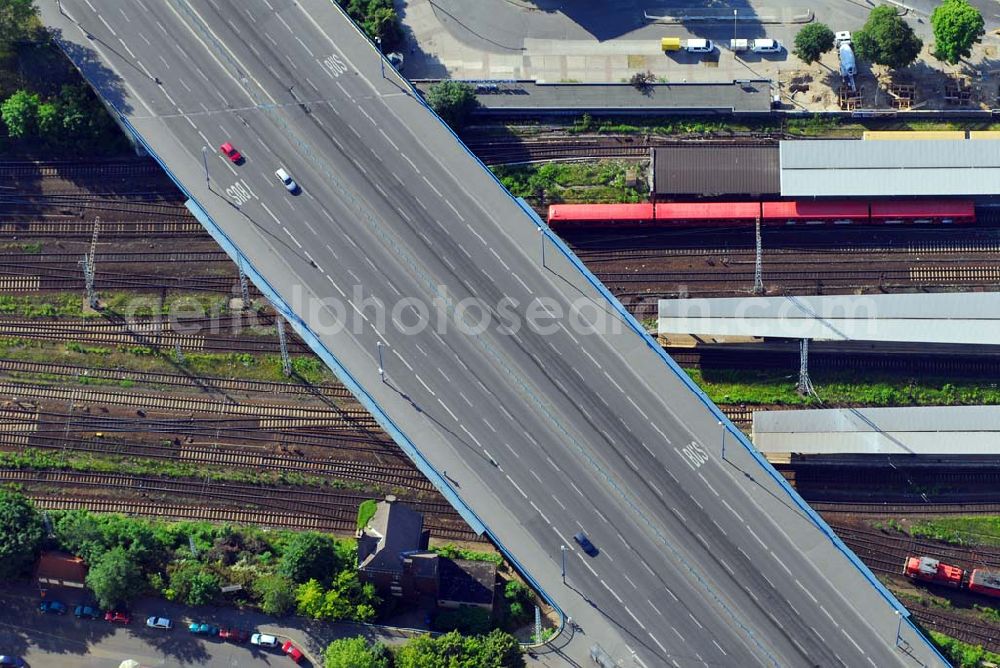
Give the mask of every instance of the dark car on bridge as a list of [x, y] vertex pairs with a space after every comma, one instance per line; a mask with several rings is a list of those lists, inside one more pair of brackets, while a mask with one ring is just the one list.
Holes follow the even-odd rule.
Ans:
[[589, 556], [594, 557], [598, 555], [599, 551], [588, 538], [584, 532], [576, 533], [573, 538], [580, 546], [583, 551]]

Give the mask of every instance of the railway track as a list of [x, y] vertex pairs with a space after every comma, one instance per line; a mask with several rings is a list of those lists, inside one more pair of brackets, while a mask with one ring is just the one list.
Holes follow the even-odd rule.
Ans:
[[[83, 344], [100, 345], [140, 346], [155, 349], [173, 349], [178, 346], [185, 351], [221, 351], [237, 353], [275, 353], [280, 351], [280, 344], [276, 337], [238, 337], [213, 334], [210, 327], [206, 327], [207, 334], [182, 334], [171, 331], [169, 320], [165, 318], [134, 318], [117, 321], [104, 320], [64, 319], [49, 321], [0, 317], [0, 337], [59, 342], [72, 341]], [[296, 335], [288, 336], [288, 349], [291, 354], [312, 354], [311, 350]], [[199, 324], [200, 320], [183, 320], [181, 325], [193, 327]], [[240, 330], [249, 329], [240, 325]]]
[[[156, 251], [122, 252], [100, 251], [95, 254], [95, 263], [98, 267], [103, 264], [120, 264], [139, 263], [144, 264], [167, 263], [232, 263], [229, 257], [223, 250], [215, 251]], [[3, 255], [5, 272], [11, 268], [21, 268], [28, 269], [40, 264], [51, 264], [77, 267], [81, 260], [81, 253], [62, 253], [42, 252], [40, 253], [7, 253]]]
[[[27, 495], [42, 509], [51, 510], [84, 509], [99, 513], [113, 513], [143, 517], [180, 520], [192, 520], [249, 525], [298, 530], [310, 530], [353, 534], [356, 527], [356, 512], [354, 518], [333, 518], [310, 516], [295, 513], [239, 508], [225, 508], [164, 502], [133, 501], [91, 497], [65, 496], [34, 493], [29, 491]], [[481, 542], [487, 540], [470, 531], [424, 523], [437, 538]]]
[[[575, 135], [557, 137], [535, 138], [518, 138], [498, 140], [494, 137], [479, 138], [472, 136], [466, 137], [467, 145], [485, 164], [505, 164], [541, 161], [557, 161], [580, 160], [592, 158], [620, 158], [625, 159], [650, 158], [650, 148], [661, 146], [691, 145], [693, 142], [652, 135], [635, 136]], [[697, 140], [698, 145], [721, 144], [753, 144], [774, 143], [770, 136], [763, 135], [741, 138], [735, 141]]]
[[822, 501], [810, 501], [809, 505], [815, 510], [825, 515], [837, 516], [846, 515], [866, 515], [882, 517], [892, 517], [954, 515], [1000, 515], [1000, 503], [984, 503], [980, 502], [964, 503], [938, 503], [934, 502], [892, 503], [873, 502], [869, 503]]
[[316, 475], [389, 487], [428, 492], [435, 491], [433, 485], [415, 468], [403, 466], [392, 467], [358, 461], [323, 459], [311, 459], [276, 455], [259, 448], [251, 449], [241, 446], [163, 442], [153, 443], [103, 438], [85, 439], [60, 433], [46, 434], [25, 428], [21, 433], [0, 430], [0, 448], [18, 450], [27, 447], [63, 452], [74, 452], [187, 462], [193, 464]]
[[328, 384], [318, 385], [264, 381], [150, 372], [49, 363], [29, 362], [0, 358], [0, 373], [52, 376], [62, 379], [105, 380], [118, 383], [125, 382], [156, 386], [183, 387], [219, 393], [232, 392], [318, 396], [342, 400], [354, 400], [353, 395], [341, 385]]
[[[1000, 359], [970, 356], [962, 357], [938, 356], [930, 357], [915, 351], [911, 354], [897, 353], [857, 353], [810, 350], [809, 364], [811, 369], [887, 372], [906, 372], [928, 374], [995, 377], [1000, 374]], [[705, 369], [796, 369], [800, 363], [799, 354], [791, 351], [755, 351], [746, 348], [730, 351], [716, 349], [702, 351], [666, 348], [666, 352], [680, 365]]]
[[[130, 212], [130, 220], [106, 220], [102, 218], [100, 229], [100, 239], [115, 238], [141, 239], [166, 237], [201, 238], [208, 242], [211, 238], [200, 224], [190, 216], [186, 209], [174, 208], [167, 220], [153, 220], [149, 218], [142, 218], [142, 212]], [[93, 220], [37, 220], [24, 218], [16, 220], [0, 220], [0, 234], [16, 236], [20, 238], [48, 238], [88, 240], [93, 236], [94, 224]]]
[[965, 616], [952, 614], [915, 607], [911, 609], [912, 616], [926, 629], [936, 631], [974, 646], [981, 646], [988, 651], [996, 653], [1000, 651], [1000, 631], [996, 627], [974, 622]]
[[[127, 273], [123, 271], [107, 270], [104, 264], [95, 274], [95, 286], [98, 291], [125, 290], [140, 292], [182, 291], [189, 292], [201, 292], [230, 295], [238, 291], [238, 276], [235, 270], [228, 276], [202, 276], [186, 275], [170, 276], [158, 274]], [[0, 289], [34, 292], [80, 292], [85, 281], [81, 267], [42, 265], [6, 265], [2, 266], [7, 273], [0, 277]], [[251, 295], [258, 295], [256, 288], [251, 288]]]
[[893, 563], [892, 569], [884, 569], [881, 565], [882, 572], [900, 576], [907, 557], [915, 555], [927, 555], [968, 568], [984, 567], [993, 569], [1000, 568], [1000, 550], [982, 547], [977, 549], [963, 548], [910, 536], [889, 534], [871, 529], [863, 529], [841, 524], [829, 525], [843, 541], [867, 563], [867, 555], [879, 561]]
[[[356, 518], [358, 504], [374, 496], [346, 491], [326, 491], [298, 486], [253, 485], [218, 481], [205, 478], [197, 480], [121, 474], [81, 472], [77, 471], [0, 469], [0, 482], [61, 487], [68, 487], [74, 490], [91, 489], [123, 490], [147, 496], [158, 494], [167, 495], [169, 499], [185, 498], [208, 500], [245, 507], [298, 513], [323, 517], [345, 515], [349, 518]], [[412, 507], [422, 513], [435, 515], [438, 519], [447, 518], [461, 520], [454, 508], [446, 502], [425, 501], [417, 498], [402, 498]]]
[[91, 177], [98, 178], [152, 176], [165, 176], [161, 167], [152, 160], [108, 161], [93, 161], [82, 160], [78, 161], [0, 161], [0, 176], [6, 180], [33, 177], [74, 179]]
[[325, 429], [379, 429], [378, 425], [366, 410], [360, 409], [344, 409], [333, 406], [313, 407], [274, 404], [240, 403], [231, 399], [227, 401], [197, 397], [166, 396], [130, 391], [121, 393], [86, 389], [31, 385], [0, 382], [0, 395], [16, 396], [22, 403], [27, 399], [38, 401], [56, 401], [70, 404], [85, 403], [147, 409], [192, 412], [242, 416], [260, 419], [261, 428], [280, 425], [321, 427]]

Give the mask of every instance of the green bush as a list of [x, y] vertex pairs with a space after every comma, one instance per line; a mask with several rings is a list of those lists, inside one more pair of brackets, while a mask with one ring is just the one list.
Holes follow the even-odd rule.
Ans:
[[325, 650], [323, 668], [391, 668], [391, 657], [383, 644], [377, 643], [370, 645], [364, 637], [357, 636], [352, 638], [344, 638], [331, 642]]
[[492, 619], [490, 613], [482, 608], [474, 606], [460, 606], [459, 608], [442, 610], [435, 615], [433, 622], [435, 629], [439, 631], [455, 631], [464, 635], [480, 635], [488, 633], [492, 626]]
[[43, 522], [32, 502], [16, 492], [0, 488], [0, 581], [13, 579], [23, 574], [36, 561], [44, 535]]

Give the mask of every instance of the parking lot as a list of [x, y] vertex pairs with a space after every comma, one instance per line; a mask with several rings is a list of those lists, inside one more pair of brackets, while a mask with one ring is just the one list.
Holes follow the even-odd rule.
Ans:
[[[215, 668], [238, 666], [293, 666], [293, 661], [282, 653], [280, 643], [288, 639], [307, 652], [300, 665], [310, 666], [308, 650], [300, 640], [304, 637], [298, 630], [258, 623], [269, 619], [232, 609], [211, 609], [194, 619], [188, 610], [160, 601], [143, 601], [129, 612], [132, 621], [127, 625], [107, 622], [102, 619], [77, 619], [74, 615], [74, 605], [85, 600], [74, 590], [50, 591], [47, 599], [61, 601], [68, 607], [65, 614], [44, 614], [40, 612], [38, 590], [27, 585], [5, 590], [0, 608], [0, 653], [23, 657], [32, 668], [90, 668], [116, 666], [128, 658], [137, 661], [145, 668], [164, 666], [193, 665]], [[231, 626], [274, 634], [279, 640], [279, 646], [272, 649], [254, 647], [247, 643], [234, 644], [217, 637], [190, 633], [187, 625], [194, 620], [218, 627]], [[146, 618], [153, 615], [170, 618], [172, 629], [147, 628]]]
[[[456, 78], [470, 80], [532, 79], [541, 82], [619, 83], [628, 80], [635, 72], [651, 71], [661, 82], [729, 82], [742, 79], [768, 79], [786, 83], [803, 78], [816, 82], [812, 92], [790, 101], [797, 107], [816, 109], [836, 108], [836, 96], [828, 94], [839, 84], [837, 54], [829, 52], [821, 62], [808, 67], [788, 52], [799, 29], [810, 21], [823, 22], [836, 31], [860, 29], [874, 5], [866, 0], [797, 0], [795, 5], [781, 6], [765, 1], [728, 3], [724, 8], [708, 3], [659, 4], [627, 0], [555, 2], [519, 0], [474, 0], [451, 0], [406, 0], [397, 4], [407, 37], [404, 72], [410, 78]], [[900, 0], [894, 3], [925, 43], [924, 59], [930, 67], [907, 68], [925, 76], [939, 71], [955, 74], [960, 68], [944, 66], [929, 55], [933, 40], [928, 15], [936, 4], [933, 0]], [[982, 62], [995, 62], [998, 40], [991, 32], [1000, 26], [1000, 9], [992, 0], [971, 0], [985, 15], [987, 34], [971, 60], [974, 69]], [[715, 46], [710, 53], [663, 52], [660, 40], [665, 37], [711, 40]], [[728, 46], [733, 38], [751, 40], [770, 37], [786, 47], [775, 53], [733, 52]], [[927, 97], [936, 97], [941, 82], [926, 80]], [[664, 22], [652, 22], [647, 16], [665, 16]], [[870, 75], [869, 95], [877, 88]]]

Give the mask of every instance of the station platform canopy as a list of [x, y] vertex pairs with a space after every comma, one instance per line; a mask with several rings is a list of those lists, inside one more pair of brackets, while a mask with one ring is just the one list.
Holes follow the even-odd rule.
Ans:
[[1000, 341], [1000, 292], [983, 293], [884, 294], [874, 295], [803, 296], [659, 300], [658, 333], [662, 336], [691, 335], [719, 340], [732, 339], [744, 340], [749, 337], [847, 341], [870, 341], [991, 345]]
[[889, 197], [994, 195], [1000, 180], [1000, 139], [981, 139], [976, 141], [956, 140], [921, 141], [793, 140], [780, 142], [780, 190], [783, 197]]
[[753, 443], [764, 454], [800, 454], [823, 455], [831, 454], [956, 455], [1000, 455], [1000, 406], [957, 406], [953, 407], [923, 407], [758, 411], [753, 413]]

